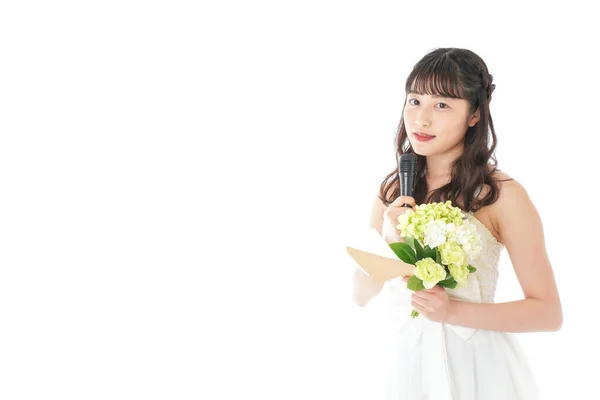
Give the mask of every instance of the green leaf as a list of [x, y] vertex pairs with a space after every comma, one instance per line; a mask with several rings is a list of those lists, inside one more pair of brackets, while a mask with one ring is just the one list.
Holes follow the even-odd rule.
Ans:
[[435, 252], [435, 259], [436, 263], [441, 264], [442, 264], [441, 257], [441, 255], [438, 249], [436, 247]]
[[414, 251], [407, 243], [401, 242], [397, 242], [393, 243], [388, 244], [394, 252], [400, 259], [406, 263], [414, 265], [416, 262], [416, 255]]
[[457, 286], [457, 282], [455, 280], [451, 275], [450, 277], [442, 281], [438, 282], [438, 285], [448, 288], [453, 289]]
[[477, 269], [470, 265], [467, 266], [467, 267], [471, 273], [475, 272]]
[[414, 238], [413, 238], [409, 236], [406, 236], [403, 238], [405, 242], [411, 246], [411, 248], [415, 249], [415, 247], [414, 242], [415, 242]]
[[417, 259], [420, 260], [421, 260], [427, 257], [426, 256], [423, 248], [418, 241], [419, 240], [413, 240], [414, 242], [414, 247], [416, 251]]
[[407, 285], [408, 289], [412, 290], [413, 291], [420, 291], [425, 289], [424, 285], [422, 280], [413, 275], [408, 281]]
[[426, 245], [424, 248], [424, 258], [430, 258], [433, 260], [434, 260], [439, 263], [437, 260], [437, 250], [435, 249], [433, 249]]

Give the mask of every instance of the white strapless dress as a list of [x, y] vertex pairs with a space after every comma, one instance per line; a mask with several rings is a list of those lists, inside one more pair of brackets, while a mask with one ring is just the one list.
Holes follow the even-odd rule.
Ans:
[[[405, 282], [399, 278], [387, 282], [384, 288], [390, 301], [391, 350], [386, 355], [389, 364], [386, 370], [386, 400], [539, 400], [537, 384], [528, 364], [527, 357], [513, 333], [475, 329], [434, 322], [421, 315], [414, 319], [410, 317], [412, 291], [408, 290]], [[472, 213], [468, 213], [467, 218], [477, 225], [483, 239], [483, 250], [470, 262], [478, 270], [470, 275], [467, 286], [460, 289], [447, 289], [448, 295], [453, 298], [473, 302], [493, 303], [498, 275], [498, 265], [501, 252], [504, 247]]]

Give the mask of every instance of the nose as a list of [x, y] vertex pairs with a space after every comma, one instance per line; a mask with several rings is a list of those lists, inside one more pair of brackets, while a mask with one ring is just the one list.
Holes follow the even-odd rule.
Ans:
[[422, 127], [429, 126], [431, 122], [431, 119], [429, 114], [423, 110], [421, 110], [417, 115], [415, 120], [415, 124]]

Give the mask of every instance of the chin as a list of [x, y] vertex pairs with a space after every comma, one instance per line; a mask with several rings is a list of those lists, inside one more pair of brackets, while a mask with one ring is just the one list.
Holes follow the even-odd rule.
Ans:
[[414, 153], [421, 156], [428, 156], [433, 154], [433, 152], [429, 149], [424, 148], [420, 148], [420, 146], [414, 146], [412, 142], [411, 145], [411, 146]]

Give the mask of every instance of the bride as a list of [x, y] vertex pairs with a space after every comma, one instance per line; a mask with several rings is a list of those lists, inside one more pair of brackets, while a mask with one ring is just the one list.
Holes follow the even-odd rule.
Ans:
[[[440, 286], [416, 292], [407, 289], [407, 278], [397, 278], [381, 286], [356, 267], [353, 280], [354, 301], [364, 307], [385, 288], [389, 291], [393, 309], [393, 347], [389, 353], [388, 385], [385, 389], [388, 399], [433, 400], [509, 400], [539, 398], [535, 376], [528, 364], [526, 355], [513, 333], [558, 331], [562, 325], [562, 308], [552, 269], [545, 246], [542, 221], [525, 188], [518, 182], [496, 168], [494, 153], [496, 136], [488, 105], [495, 85], [484, 61], [472, 51], [455, 48], [439, 48], [425, 55], [415, 66], [407, 80], [405, 105], [396, 138], [397, 154], [416, 153], [418, 161], [414, 196], [400, 196], [397, 169], [390, 173], [382, 182], [372, 209], [370, 227], [376, 229], [387, 243], [403, 241], [398, 228], [398, 216], [419, 204], [451, 200], [453, 205], [459, 207], [478, 228], [483, 239], [483, 249], [471, 264], [478, 270], [470, 275], [467, 286], [460, 289], [445, 289]], [[500, 255], [503, 249], [507, 251], [525, 298], [503, 303], [494, 303]], [[420, 312], [419, 318], [410, 318], [413, 309]]]

